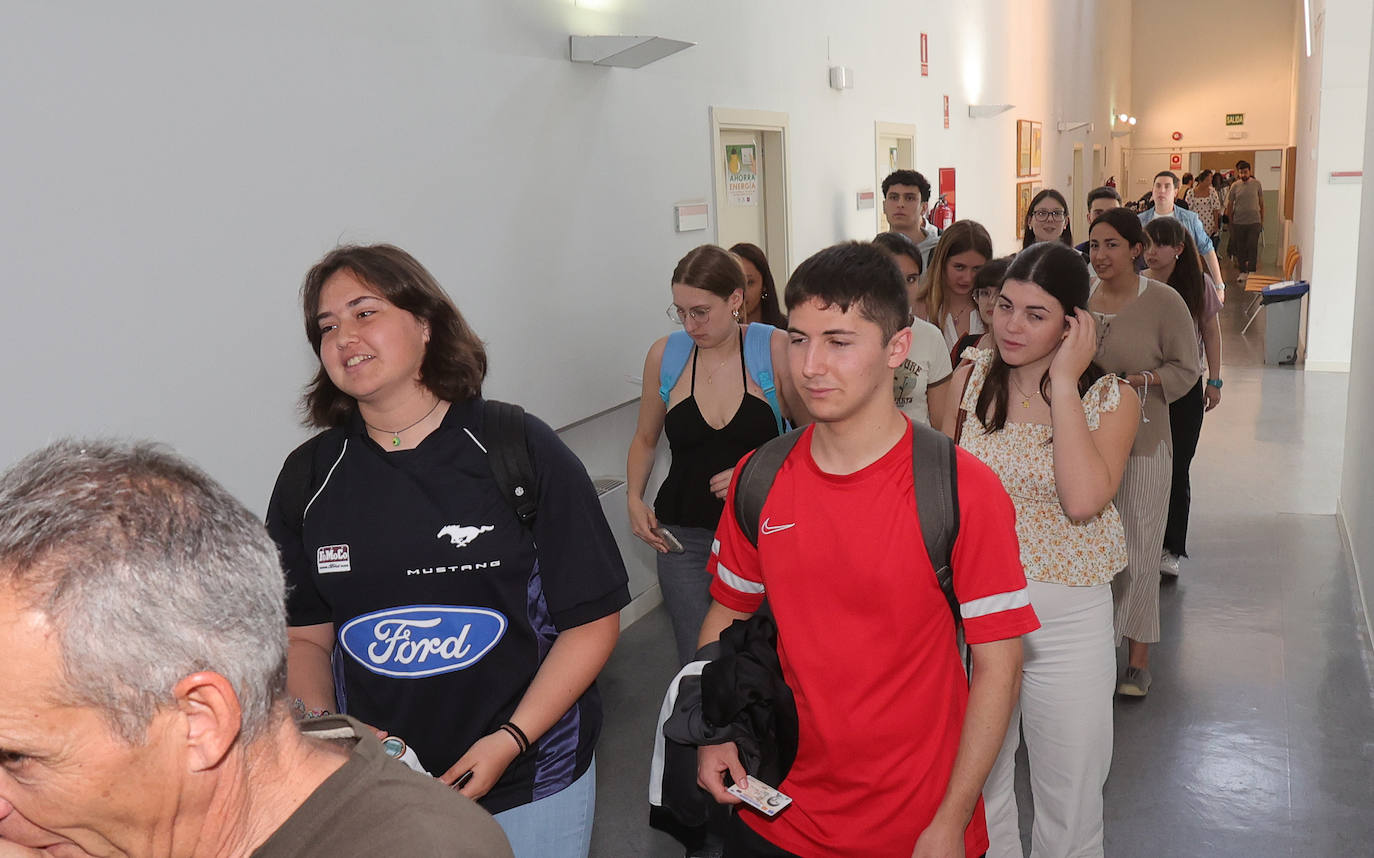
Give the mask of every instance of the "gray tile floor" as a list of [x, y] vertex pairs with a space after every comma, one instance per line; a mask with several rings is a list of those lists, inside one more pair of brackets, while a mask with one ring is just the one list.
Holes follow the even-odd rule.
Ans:
[[[1374, 656], [1334, 517], [1339, 478], [1347, 376], [1263, 366], [1263, 318], [1241, 339], [1243, 293], [1232, 287], [1223, 315], [1226, 382], [1222, 405], [1208, 416], [1193, 470], [1192, 554], [1179, 580], [1160, 591], [1164, 639], [1151, 657], [1155, 681], [1148, 699], [1117, 702], [1115, 760], [1106, 791], [1106, 854], [1112, 858], [1183, 856], [1374, 856]], [[598, 809], [591, 853], [599, 858], [675, 858], [683, 853], [672, 839], [647, 828], [646, 784], [654, 723], [662, 693], [675, 668], [671, 632], [661, 608], [627, 630], [601, 681], [608, 714], [599, 756]]]

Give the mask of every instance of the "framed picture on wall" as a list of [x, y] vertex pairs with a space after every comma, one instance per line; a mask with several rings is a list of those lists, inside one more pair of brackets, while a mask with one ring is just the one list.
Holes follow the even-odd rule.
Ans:
[[1016, 146], [1017, 160], [1017, 177], [1031, 176], [1031, 122], [1027, 120], [1017, 120], [1017, 142]]
[[1022, 238], [1026, 219], [1026, 215], [1029, 210], [1032, 199], [1040, 183], [1031, 181], [1016, 182], [1015, 219], [1017, 239]]
[[1031, 143], [1030, 171], [1027, 175], [1040, 176], [1042, 167], [1042, 122], [1032, 122], [1030, 131]]

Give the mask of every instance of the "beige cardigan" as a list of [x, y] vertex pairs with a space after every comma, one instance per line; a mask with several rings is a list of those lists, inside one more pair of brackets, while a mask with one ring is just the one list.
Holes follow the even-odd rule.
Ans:
[[1142, 277], [1145, 292], [1105, 322], [1102, 314], [1094, 313], [1098, 326], [1099, 345], [1096, 360], [1104, 370], [1122, 376], [1147, 370], [1154, 374], [1158, 383], [1149, 385], [1148, 399], [1143, 402], [1144, 422], [1139, 426], [1131, 455], [1152, 456], [1161, 441], [1172, 451], [1168, 404], [1180, 398], [1198, 383], [1197, 333], [1189, 310], [1181, 295], [1170, 286]]

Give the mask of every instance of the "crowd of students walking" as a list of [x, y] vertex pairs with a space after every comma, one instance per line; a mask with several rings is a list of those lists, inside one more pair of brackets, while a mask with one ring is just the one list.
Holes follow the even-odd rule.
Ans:
[[[1021, 856], [1014, 764], [1023, 740], [1030, 764], [1033, 856], [1103, 855], [1103, 787], [1111, 767], [1114, 695], [1143, 699], [1151, 690], [1150, 645], [1160, 640], [1159, 585], [1187, 556], [1189, 468], [1206, 412], [1221, 403], [1220, 281], [1205, 173], [1188, 193], [1197, 212], [1176, 206], [1178, 178], [1159, 173], [1150, 210], [1131, 212], [1109, 186], [1088, 193], [1087, 241], [1075, 246], [1067, 199], [1050, 188], [1031, 200], [1016, 253], [998, 257], [987, 229], [968, 219], [938, 230], [925, 219], [931, 186], [917, 171], [897, 170], [882, 183], [889, 233], [824, 249], [802, 262], [780, 290], [761, 248], [697, 246], [665, 278], [668, 317], [682, 327], [648, 347], [636, 430], [628, 448], [628, 513], [634, 535], [652, 547], [681, 672], [667, 691], [651, 789], [658, 812], [693, 856]], [[482, 399], [487, 352], [451, 298], [417, 259], [394, 245], [336, 247], [307, 272], [300, 299], [306, 339], [320, 361], [302, 399], [307, 420], [321, 431], [286, 458], [269, 503], [266, 528], [281, 555], [286, 593], [274, 568], [251, 573], [276, 583], [268, 625], [287, 625], [276, 656], [254, 664], [262, 688], [233, 690], [277, 719], [278, 739], [299, 758], [324, 760], [310, 735], [342, 735], [419, 821], [467, 813], [472, 833], [452, 853], [581, 858], [589, 854], [602, 706], [595, 680], [615, 647], [629, 591], [622, 558], [585, 468], [549, 426], [515, 406]], [[7, 774], [0, 781], [0, 854], [30, 855], [50, 841], [41, 820], [66, 812]], [[303, 792], [280, 831], [325, 832], [363, 846], [380, 835], [362, 814], [342, 829]], [[220, 491], [199, 475], [141, 451], [106, 450], [109, 491], [122, 492], [124, 469], [172, 470], [196, 499]], [[0, 512], [29, 520], [29, 479], [23, 466], [0, 480]], [[95, 454], [69, 444], [33, 460], [79, 480]], [[204, 514], [177, 507], [196, 527], [142, 518], [138, 527], [201, 545]], [[148, 826], [173, 825], [185, 809], [150, 795], [139, 813]], [[669, 469], [654, 499], [645, 497], [661, 436], [669, 446]], [[1235, 230], [1245, 226], [1251, 204], [1243, 183], [1224, 205]], [[371, 733], [427, 779], [399, 781]], [[93, 528], [118, 512], [104, 496], [91, 500]], [[341, 754], [310, 781], [325, 796]], [[23, 771], [31, 755], [8, 749], [4, 772]], [[275, 753], [245, 734], [247, 756]], [[1116, 675], [1116, 647], [1126, 641], [1125, 671]], [[230, 611], [217, 589], [205, 609]], [[237, 709], [217, 705], [233, 734]], [[217, 668], [192, 652], [185, 663]]]
[[[796, 269], [785, 291], [787, 334], [768, 329], [772, 354], [745, 349], [760, 317], [746, 318], [745, 272], [767, 270], [760, 258], [731, 266], [720, 248], [700, 247], [683, 259], [672, 277], [673, 315], [685, 329], [656, 343], [647, 357], [639, 427], [630, 455], [630, 509], [636, 535], [659, 551], [659, 577], [684, 666], [727, 627], [767, 604], [776, 623], [781, 671], [794, 696], [800, 736], [782, 791], [796, 799], [787, 812], [771, 819], [746, 809], [701, 831], [692, 855], [944, 855], [958, 829], [962, 845], [947, 854], [1021, 856], [1013, 762], [1024, 735], [1035, 807], [1033, 855], [1102, 855], [1102, 791], [1112, 760], [1112, 695], [1141, 698], [1150, 690], [1149, 645], [1160, 640], [1160, 575], [1177, 576], [1187, 551], [1188, 470], [1205, 414], [1221, 402], [1219, 312], [1223, 293], [1214, 247], [1216, 222], [1178, 205], [1179, 179], [1167, 171], [1156, 176], [1152, 207], [1137, 215], [1110, 186], [1087, 194], [1087, 240], [1075, 247], [1066, 197], [1048, 188], [1031, 200], [1017, 254], [996, 258], [988, 231], [971, 219], [937, 231], [924, 217], [931, 186], [917, 171], [896, 171], [882, 184], [888, 233], [821, 252]], [[912, 511], [915, 483], [942, 477], [912, 457], [910, 435], [931, 424], [957, 442], [959, 526], [952, 553], [953, 595], [972, 670], [941, 704], [912, 693], [949, 665], [956, 623], [940, 623], [937, 559], [922, 556], [921, 521]], [[776, 443], [784, 421], [804, 426], [779, 467], [754, 541], [735, 501], [740, 452]], [[722, 802], [739, 802], [723, 785], [747, 777], [732, 744], [700, 749], [699, 784]], [[643, 497], [653, 450], [666, 428], [670, 468], [651, 511]], [[986, 562], [1010, 543], [1020, 574], [991, 583]], [[962, 728], [915, 739], [899, 725], [933, 720]], [[1205, 174], [1187, 194], [1209, 217], [1217, 212]], [[877, 670], [815, 643], [837, 634]], [[755, 380], [761, 372], [780, 380], [778, 397], [765, 398]], [[1127, 668], [1117, 676], [1114, 648], [1125, 639]], [[928, 641], [933, 624], [948, 647]]]

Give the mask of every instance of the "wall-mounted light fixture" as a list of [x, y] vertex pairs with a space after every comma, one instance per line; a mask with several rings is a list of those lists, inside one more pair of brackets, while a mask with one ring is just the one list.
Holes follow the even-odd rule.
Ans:
[[1114, 138], [1124, 137], [1132, 133], [1137, 122], [1137, 118], [1131, 115], [1124, 113], [1119, 113], [1114, 118], [1115, 122], [1120, 124], [1125, 127], [1115, 128], [1111, 131], [1111, 136]]
[[572, 35], [570, 39], [570, 58], [572, 62], [627, 68], [639, 68], [695, 45], [695, 43], [675, 40], [654, 36], [608, 36], [590, 35], [582, 36]]
[[1057, 122], [1057, 130], [1061, 133], [1071, 132], [1086, 127], [1089, 133], [1093, 133], [1094, 125], [1091, 121], [1061, 121]]
[[981, 105], [970, 104], [968, 108], [969, 117], [977, 119], [994, 117], [1012, 109], [1016, 105], [1008, 104], [995, 104]]

